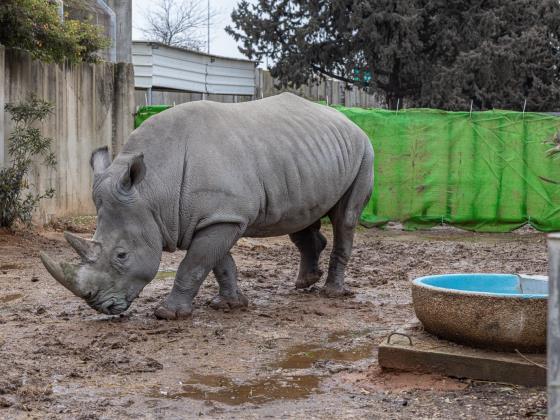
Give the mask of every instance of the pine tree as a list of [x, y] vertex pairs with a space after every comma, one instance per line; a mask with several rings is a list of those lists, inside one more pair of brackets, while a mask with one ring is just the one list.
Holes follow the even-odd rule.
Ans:
[[272, 75], [285, 85], [307, 83], [312, 77], [329, 76], [372, 90], [383, 92], [390, 107], [394, 108], [399, 98], [411, 105], [452, 109], [468, 109], [472, 100], [474, 109], [489, 109], [493, 108], [520, 109], [526, 99], [528, 111], [552, 111], [560, 108], [560, 3], [555, 0], [260, 0], [255, 6], [243, 1], [232, 14], [233, 26], [226, 30], [242, 43], [241, 51], [250, 58], [260, 60], [267, 56], [273, 62]]

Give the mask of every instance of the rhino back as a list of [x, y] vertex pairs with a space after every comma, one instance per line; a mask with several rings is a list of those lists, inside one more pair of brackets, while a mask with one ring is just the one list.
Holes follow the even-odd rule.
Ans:
[[262, 100], [238, 104], [222, 104], [210, 102], [197, 102], [180, 105], [153, 117], [136, 130], [123, 150], [124, 153], [143, 151], [148, 169], [159, 173], [152, 179], [147, 175], [152, 191], [157, 190], [159, 182], [166, 197], [157, 197], [159, 201], [180, 198], [174, 210], [177, 215], [175, 222], [181, 247], [186, 247], [196, 229], [215, 222], [234, 222], [246, 226], [248, 235], [261, 236], [285, 234], [304, 228], [325, 214], [340, 198], [353, 182], [364, 157], [373, 153], [368, 138], [358, 127], [337, 111], [308, 101], [291, 94], [283, 94]]

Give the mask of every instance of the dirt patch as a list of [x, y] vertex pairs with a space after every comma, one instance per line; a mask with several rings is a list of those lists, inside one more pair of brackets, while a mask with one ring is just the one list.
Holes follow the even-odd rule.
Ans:
[[455, 379], [432, 374], [412, 373], [408, 372], [388, 371], [384, 371], [378, 367], [372, 367], [367, 373], [364, 379], [359, 379], [356, 381], [362, 383], [364, 389], [372, 392], [388, 390], [395, 392], [413, 390], [450, 391], [461, 391], [467, 389], [469, 385], [467, 382]]
[[[377, 346], [386, 335], [409, 321], [413, 315], [409, 285], [412, 278], [428, 274], [463, 272], [492, 272], [545, 274], [547, 268], [545, 235], [527, 231], [501, 235], [487, 235], [442, 229], [425, 232], [405, 232], [398, 230], [359, 229], [346, 281], [356, 296], [339, 300], [322, 298], [316, 288], [302, 292], [293, 289], [298, 267], [298, 252], [287, 238], [242, 239], [232, 252], [238, 264], [241, 288], [251, 301], [248, 311], [216, 312], [206, 304], [217, 291], [216, 280], [210, 275], [196, 299], [194, 318], [180, 322], [165, 322], [153, 318], [153, 310], [171, 289], [173, 274], [185, 253], [164, 254], [159, 275], [125, 314], [114, 318], [96, 313], [54, 281], [43, 268], [38, 258], [39, 251], [46, 251], [56, 259], [77, 260], [59, 231], [0, 233], [0, 268], [0, 296], [0, 417], [73, 418], [253, 418], [272, 417], [295, 418], [413, 418], [519, 418], [544, 412], [546, 402], [544, 389], [517, 387], [421, 375], [380, 371], [376, 362]], [[323, 270], [327, 263], [330, 246], [322, 256]], [[330, 243], [332, 236], [328, 226], [324, 228]]]

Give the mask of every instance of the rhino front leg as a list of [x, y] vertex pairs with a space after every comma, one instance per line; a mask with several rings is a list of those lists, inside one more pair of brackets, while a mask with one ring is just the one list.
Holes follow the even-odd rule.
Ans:
[[213, 272], [219, 285], [219, 292], [210, 302], [210, 306], [214, 309], [221, 309], [227, 311], [237, 308], [246, 308], [248, 305], [248, 300], [241, 292], [238, 287], [237, 278], [237, 271], [235, 262], [230, 252], [228, 252], [226, 256], [214, 267]]
[[192, 301], [197, 294], [202, 283], [210, 271], [223, 259], [228, 255], [231, 248], [240, 236], [241, 232], [240, 225], [225, 223], [210, 226], [197, 231], [185, 257], [179, 267], [172, 290], [161, 305], [155, 311], [156, 317], [162, 319], [183, 319], [191, 316], [193, 310]]

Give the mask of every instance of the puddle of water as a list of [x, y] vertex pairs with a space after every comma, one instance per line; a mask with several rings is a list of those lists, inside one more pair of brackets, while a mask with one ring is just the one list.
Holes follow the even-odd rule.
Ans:
[[294, 376], [290, 377], [274, 376], [259, 380], [238, 384], [226, 377], [211, 375], [192, 375], [189, 381], [182, 387], [182, 391], [176, 393], [164, 394], [157, 390], [153, 392], [148, 396], [159, 398], [163, 397], [172, 399], [181, 398], [188, 398], [198, 400], [209, 400], [230, 405], [240, 405], [248, 402], [259, 404], [279, 400], [305, 398], [318, 391], [320, 381], [319, 377], [312, 375]]
[[156, 273], [155, 279], [160, 279], [175, 278], [177, 271], [178, 270], [168, 269], [161, 269], [163, 270], [158, 270], [157, 275]]
[[15, 294], [9, 294], [4, 296], [0, 296], [0, 303], [7, 303], [23, 297], [23, 294], [17, 293]]
[[343, 350], [335, 348], [304, 344], [295, 346], [290, 349], [284, 359], [271, 366], [284, 369], [304, 369], [312, 367], [315, 362], [322, 360], [326, 360], [346, 362], [350, 362], [362, 360], [371, 357], [371, 352], [373, 347], [373, 343], [367, 343], [362, 345]]
[[[259, 404], [279, 400], [308, 398], [311, 394], [319, 392], [319, 385], [324, 376], [320, 374], [314, 375], [310, 374], [295, 376], [286, 376], [275, 374], [264, 379], [257, 379], [239, 384], [224, 376], [194, 374], [182, 386], [181, 391], [169, 393], [162, 392], [157, 388], [147, 395], [154, 398], [188, 398], [198, 400], [208, 400], [231, 405], [240, 405], [248, 402]], [[343, 331], [329, 335], [327, 345], [317, 344], [309, 344], [297, 345], [289, 348], [283, 359], [268, 367], [294, 370], [311, 368], [316, 361], [325, 360], [344, 362], [354, 362], [371, 357], [373, 343], [369, 342], [347, 349], [339, 349], [334, 347], [335, 344], [350, 337], [363, 335], [362, 333]]]

